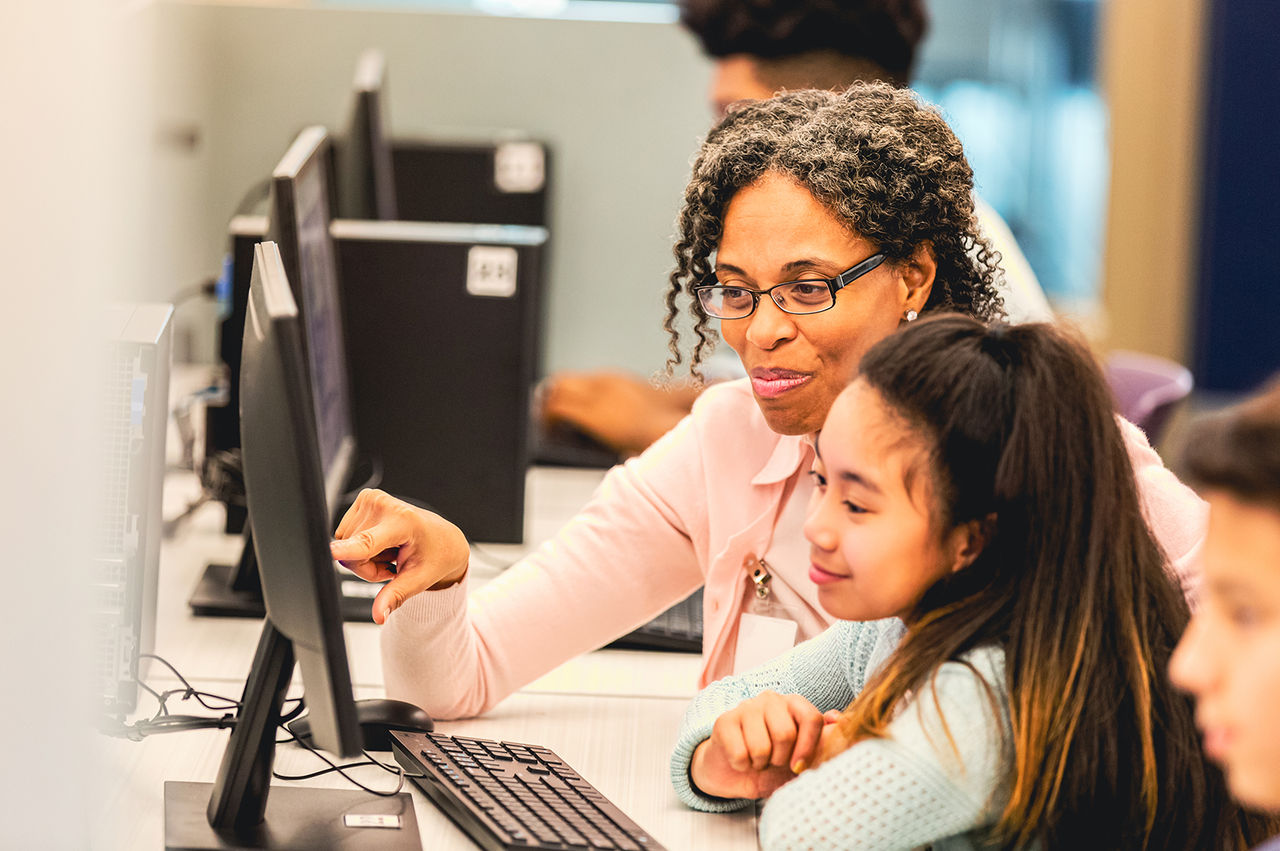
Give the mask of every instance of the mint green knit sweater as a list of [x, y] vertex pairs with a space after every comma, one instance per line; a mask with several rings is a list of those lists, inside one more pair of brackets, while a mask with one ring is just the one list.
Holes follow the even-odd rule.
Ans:
[[[815, 769], [806, 771], [773, 794], [764, 807], [759, 829], [762, 849], [879, 849], [912, 849], [931, 845], [935, 851], [981, 848], [980, 831], [996, 822], [1008, 793], [1001, 784], [1008, 767], [1009, 724], [1002, 649], [986, 647], [968, 653], [961, 662], [947, 662], [890, 723], [888, 738], [862, 741]], [[686, 713], [671, 763], [672, 779], [679, 797], [691, 807], [708, 811], [727, 811], [749, 806], [751, 801], [710, 798], [699, 793], [690, 783], [689, 768], [694, 748], [709, 736], [717, 716], [764, 690], [805, 695], [820, 711], [845, 708], [901, 640], [905, 628], [897, 618], [870, 622], [841, 622], [766, 665], [739, 676], [720, 679], [698, 694]], [[988, 685], [995, 694], [999, 713], [993, 712]]]

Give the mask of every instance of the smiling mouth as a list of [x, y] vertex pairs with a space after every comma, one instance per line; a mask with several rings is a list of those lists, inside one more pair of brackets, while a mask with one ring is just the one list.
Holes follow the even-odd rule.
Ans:
[[767, 369], [759, 368], [751, 371], [750, 376], [753, 390], [758, 397], [766, 399], [773, 399], [807, 383], [813, 377], [809, 374], [783, 369]]
[[849, 576], [841, 575], [832, 573], [811, 562], [809, 572], [809, 577], [812, 582], [819, 585], [828, 584], [851, 578]]

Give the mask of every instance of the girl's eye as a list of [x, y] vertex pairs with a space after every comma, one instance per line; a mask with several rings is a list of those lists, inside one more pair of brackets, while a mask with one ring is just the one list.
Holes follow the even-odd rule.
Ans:
[[843, 503], [849, 512], [853, 514], [861, 514], [866, 513], [866, 509], [850, 501], [847, 500]]
[[825, 488], [827, 482], [824, 476], [816, 470], [811, 469], [808, 474], [814, 482], [816, 487], [819, 489]]

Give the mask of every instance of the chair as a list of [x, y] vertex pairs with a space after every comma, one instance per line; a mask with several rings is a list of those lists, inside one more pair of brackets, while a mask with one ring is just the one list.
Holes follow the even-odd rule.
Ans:
[[1171, 360], [1153, 355], [1121, 350], [1110, 353], [1105, 359], [1104, 370], [1115, 400], [1118, 412], [1143, 430], [1153, 445], [1158, 441], [1170, 415], [1178, 403], [1189, 395], [1194, 385], [1193, 376], [1187, 368]]

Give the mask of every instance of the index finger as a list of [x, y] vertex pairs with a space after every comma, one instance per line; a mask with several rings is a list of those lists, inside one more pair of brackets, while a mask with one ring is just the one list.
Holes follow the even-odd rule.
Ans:
[[402, 515], [410, 506], [387, 493], [375, 488], [363, 488], [357, 495], [355, 499], [339, 521], [334, 536], [340, 538], [350, 537], [353, 531], [385, 522], [392, 518]]

